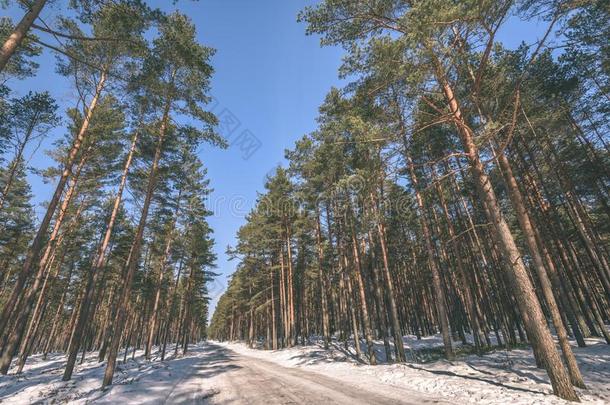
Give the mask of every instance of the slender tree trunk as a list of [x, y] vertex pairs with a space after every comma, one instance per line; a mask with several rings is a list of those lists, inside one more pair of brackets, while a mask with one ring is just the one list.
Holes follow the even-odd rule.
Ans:
[[[20, 349], [20, 354], [17, 365], [17, 373], [21, 373], [25, 364], [38, 329], [39, 324], [42, 318], [42, 313], [47, 304], [45, 300], [49, 282], [52, 284], [59, 274], [61, 268], [65, 253], [61, 256], [59, 261], [55, 267], [55, 271], [51, 277], [51, 269], [54, 264], [57, 252], [55, 251], [47, 266], [48, 268], [43, 284], [36, 303], [32, 317]], [[58, 241], [57, 246], [61, 246], [64, 235], [62, 234]], [[76, 225], [80, 212], [75, 216], [75, 220], [72, 225]], [[68, 233], [72, 232], [71, 228]]]
[[143, 236], [148, 217], [148, 213], [157, 182], [158, 168], [163, 149], [163, 144], [165, 137], [169, 120], [169, 114], [171, 106], [171, 99], [167, 98], [165, 106], [158, 137], [157, 144], [151, 168], [149, 174], [146, 194], [139, 222], [126, 264], [124, 283], [120, 298], [117, 304], [118, 308], [114, 326], [115, 330], [112, 337], [109, 355], [102, 386], [105, 387], [112, 384], [115, 366], [122, 333], [126, 317], [126, 309], [128, 302], [133, 278], [138, 264]]
[[114, 202], [113, 207], [106, 229], [103, 239], [98, 248], [95, 261], [89, 272], [85, 289], [85, 294], [81, 308], [75, 326], [74, 334], [75, 338], [69, 350], [67, 362], [62, 379], [64, 381], [70, 380], [72, 375], [81, 340], [89, 317], [91, 304], [94, 300], [94, 292], [100, 272], [105, 266], [107, 258], [107, 253], [117, 216], [121, 206], [122, 196], [127, 180], [130, 168], [136, 148], [139, 133], [135, 132], [132, 138], [131, 145], [124, 166], [119, 186]]
[[380, 328], [384, 343], [384, 348], [387, 362], [390, 363], [392, 362], [392, 353], [388, 337], [387, 314], [387, 307], [384, 305], [385, 303], [384, 295], [381, 289], [381, 283], [380, 279], [379, 272], [375, 264], [372, 264], [373, 277], [376, 299], [378, 303], [378, 317], [380, 321]]
[[294, 291], [293, 261], [292, 256], [291, 233], [289, 224], [286, 224], [286, 235], [287, 257], [287, 273], [288, 307], [289, 333], [289, 346], [294, 346], [296, 343], [296, 319], [295, 314]]
[[8, 175], [6, 181], [5, 185], [0, 196], [0, 212], [3, 207], [10, 190], [18, 167], [22, 160], [23, 154], [26, 146], [33, 132], [34, 128], [34, 124], [37, 119], [38, 115], [38, 114], [33, 118], [30, 124], [23, 140], [18, 146], [17, 151], [11, 163]]
[[[255, 335], [254, 318], [254, 308], [253, 304], [250, 308], [249, 314], [248, 331], [248, 346], [251, 348], [255, 347], [254, 346]], [[249, 288], [249, 295], [252, 296], [252, 286], [250, 283]]]
[[[45, 274], [48, 269], [47, 265], [52, 254], [57, 244], [58, 235], [71, 202], [74, 195], [80, 174], [87, 160], [89, 149], [82, 155], [76, 171], [71, 179], [69, 188], [65, 195], [44, 253], [38, 265], [38, 269], [33, 282], [29, 288], [23, 295], [21, 299], [17, 301], [14, 325], [16, 326], [15, 330], [9, 335], [8, 343], [5, 347], [0, 360], [0, 373], [5, 374], [7, 373], [14, 354], [25, 331], [27, 320], [33, 308], [37, 293], [44, 282]], [[83, 207], [82, 203], [77, 212], [76, 218], [80, 215], [80, 211]]]
[[342, 254], [343, 269], [342, 267], [341, 272], [344, 278], [347, 289], [346, 293], [347, 297], [347, 303], [349, 315], [351, 319], [352, 331], [357, 360], [362, 362], [362, 354], [360, 345], [359, 330], [357, 318], [357, 310], [354, 304], [353, 293], [352, 288], [351, 279], [347, 271], [347, 258]]
[[170, 319], [172, 319], [173, 312], [178, 298], [178, 289], [183, 266], [183, 258], [181, 257], [179, 261], [178, 270], [171, 295], [172, 295], [171, 301], [167, 312], [168, 326], [167, 325], [164, 341], [161, 357], [162, 362], [165, 359], [166, 345], [168, 339], [171, 334], [172, 321], [171, 323]]
[[135, 132], [132, 138], [128, 154], [123, 167], [123, 171], [110, 216], [103, 239], [98, 248], [93, 265], [89, 271], [87, 278], [87, 284], [85, 288], [85, 294], [74, 330], [74, 336], [75, 338], [68, 354], [68, 358], [62, 379], [64, 381], [68, 381], [72, 376], [81, 341], [90, 313], [91, 304], [94, 300], [94, 292], [100, 272], [104, 268], [106, 264], [108, 248], [118, 213], [121, 207], [121, 203], [127, 179], [135, 151], [139, 133]]
[[72, 274], [74, 266], [73, 264], [70, 268], [68, 275], [66, 279], [66, 288], [62, 288], [62, 293], [59, 302], [56, 313], [53, 319], [52, 324], [51, 330], [48, 336], [44, 347], [43, 354], [43, 359], [47, 360], [46, 359], [47, 355], [49, 352], [55, 339], [56, 332], [61, 319], [61, 317], [64, 307], [64, 303], [67, 292], [67, 288], [70, 284]]
[[373, 334], [371, 326], [368, 304], [366, 298], [366, 289], [363, 277], [363, 267], [362, 267], [358, 242], [355, 235], [355, 230], [352, 222], [351, 226], [352, 242], [352, 247], [356, 269], [355, 275], [359, 293], [364, 331], [367, 344], [367, 351], [370, 365], [375, 365], [377, 361], [375, 354], [373, 338]]
[[394, 337], [394, 342], [397, 353], [396, 362], [402, 362], [406, 361], [406, 357], [404, 349], [404, 344], [402, 338], [402, 332], [399, 319], [398, 310], [395, 299], [394, 287], [389, 267], [389, 263], [385, 235], [385, 228], [377, 208], [375, 200], [371, 193], [371, 200], [372, 206], [376, 213], [377, 221], [377, 231], [380, 245], [383, 267], [383, 272], [386, 284], [388, 299], [390, 310], [390, 316]]
[[437, 313], [445, 350], [445, 355], [448, 360], [453, 360], [455, 357], [452, 346], [451, 335], [448, 318], [447, 304], [441, 280], [441, 275], [436, 256], [436, 252], [426, 216], [427, 213], [423, 198], [419, 190], [419, 183], [410, 156], [407, 156], [410, 175], [418, 206], [420, 213], [420, 222], [423, 234], [428, 257], [428, 264], [431, 271], [432, 275]]
[[324, 250], [322, 244], [320, 213], [318, 208], [316, 205], [316, 233], [318, 252], [318, 267], [322, 315], [321, 313], [322, 321], [322, 325], [324, 344], [325, 349], [329, 349], [330, 339], [330, 334], [329, 313], [326, 280], [326, 276], [323, 269], [324, 257]]
[[478, 148], [474, 140], [474, 135], [464, 119], [458, 102], [452, 88], [439, 68], [437, 75], [448, 104], [453, 119], [462, 141], [462, 145], [470, 163], [471, 173], [481, 199], [486, 208], [487, 215], [501, 248], [509, 271], [507, 275], [514, 289], [514, 294], [526, 327], [527, 333], [533, 344], [534, 351], [539, 359], [543, 359], [553, 387], [554, 393], [564, 399], [578, 401], [578, 397], [571, 384], [569, 375], [564, 366], [554, 344], [552, 336], [544, 318], [542, 310], [514, 239], [500, 209], [496, 196], [479, 156]]
[[29, 8], [27, 12], [22, 19], [17, 25], [9, 37], [5, 41], [0, 50], [0, 72], [4, 71], [10, 59], [21, 44], [23, 40], [26, 36], [35, 20], [36, 20], [48, 0], [36, 0]]
[[283, 348], [287, 346], [287, 341], [289, 333], [288, 308], [287, 298], [285, 266], [283, 246], [280, 246], [280, 292], [280, 311], [283, 329], [282, 337], [281, 342]]
[[[187, 283], [185, 294], [185, 313], [184, 317], [182, 334], [183, 340], [182, 344], [183, 352], [184, 356], [187, 352], [190, 339], [190, 334], [192, 319], [191, 305], [193, 292], [192, 291], [194, 284], [194, 276], [195, 272], [192, 267], [190, 273]], [[241, 326], [239, 329], [241, 334]]]
[[275, 287], [274, 286], [274, 279], [273, 270], [271, 270], [270, 273], [271, 298], [272, 320], [272, 350], [278, 350], [277, 337], [277, 329], [276, 318], [277, 320], [276, 309], [274, 291]]
[[157, 325], [157, 321], [162, 287], [163, 281], [170, 257], [174, 235], [174, 230], [180, 210], [181, 190], [178, 191], [177, 203], [169, 229], [164, 254], [161, 265], [158, 283], [156, 287], [152, 312], [150, 321], [149, 322], [149, 331], [145, 348], [145, 358], [150, 359], [151, 350], [153, 343], [155, 330]]
[[[85, 140], [91, 120], [106, 81], [106, 73], [102, 72], [93, 97], [90, 103], [78, 134], [75, 139], [72, 145], [63, 170], [53, 195], [49, 203], [45, 214], [42, 220], [35, 237], [28, 251], [21, 271], [18, 276], [10, 296], [4, 305], [0, 318], [0, 331], [5, 330], [9, 321], [12, 312], [27, 280], [33, 270], [34, 264], [42, 249], [51, 220], [58, 205], [69, 177], [72, 173], [72, 169], [83, 142]], [[43, 0], [36, 3], [42, 3], [41, 7], [45, 4]]]
[[[521, 229], [525, 237], [528, 248], [532, 257], [543, 295], [545, 299], [554, 326], [557, 334], [560, 346], [565, 360], [572, 384], [580, 388], [586, 388], [575, 358], [569, 343], [568, 336], [561, 318], [558, 305], [553, 294], [553, 287], [544, 265], [544, 261], [535, 237], [534, 227], [527, 211], [523, 197], [513, 174], [511, 165], [503, 152], [499, 152], [497, 156], [508, 191], [511, 202], [516, 212], [518, 221]], [[557, 293], [561, 292], [559, 285], [556, 285]]]

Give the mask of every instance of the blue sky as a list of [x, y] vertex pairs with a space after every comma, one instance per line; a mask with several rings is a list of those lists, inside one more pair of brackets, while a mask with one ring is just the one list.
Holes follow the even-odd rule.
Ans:
[[[154, 0], [149, 3], [167, 10], [178, 8], [191, 17], [196, 26], [200, 42], [218, 50], [212, 61], [216, 72], [212, 82], [213, 94], [217, 102], [214, 112], [225, 115], [230, 114], [241, 123], [231, 139], [246, 130], [260, 141], [260, 148], [246, 160], [238, 145], [222, 150], [203, 147], [200, 156], [207, 168], [214, 192], [210, 200], [210, 207], [215, 213], [209, 220], [215, 232], [218, 272], [223, 274], [212, 288], [215, 298], [220, 293], [236, 263], [228, 262], [224, 253], [227, 246], [234, 244], [236, 231], [244, 222], [244, 218], [255, 202], [257, 191], [261, 191], [267, 174], [283, 162], [284, 150], [291, 147], [298, 138], [314, 129], [318, 107], [331, 86], [341, 86], [337, 73], [343, 51], [337, 48], [319, 48], [319, 38], [305, 36], [305, 26], [296, 22], [297, 12], [306, 6], [317, 2], [313, 0], [201, 0], [197, 2], [182, 0], [173, 7], [169, 1]], [[8, 82], [17, 95], [30, 90], [48, 90], [58, 101], [63, 111], [74, 104], [75, 96], [71, 83], [55, 73], [55, 57], [47, 51], [38, 60], [41, 66], [38, 77], [21, 82]], [[542, 33], [544, 27], [512, 20], [500, 34], [501, 41], [513, 48], [524, 38], [531, 42]], [[40, 213], [40, 204], [50, 197], [54, 186], [43, 184], [38, 177], [31, 175], [30, 179]], [[61, 127], [53, 131], [49, 139], [29, 164], [40, 169], [51, 164], [41, 151], [50, 148], [50, 142], [60, 136], [65, 129]], [[59, 6], [52, 6], [43, 11], [42, 18], [51, 24], [60, 11]], [[1, 11], [15, 18], [21, 17], [21, 10], [13, 8]], [[58, 0], [60, 6], [66, 1]]]

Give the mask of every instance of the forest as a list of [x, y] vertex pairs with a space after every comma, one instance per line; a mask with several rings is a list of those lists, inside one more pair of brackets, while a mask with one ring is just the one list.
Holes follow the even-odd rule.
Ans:
[[[208, 314], [207, 282], [215, 276], [212, 231], [206, 219], [210, 215], [205, 202], [210, 190], [206, 170], [197, 151], [205, 143], [224, 148], [226, 143], [215, 131], [218, 119], [205, 107], [210, 101], [211, 58], [215, 51], [197, 41], [195, 27], [187, 16], [178, 12], [164, 13], [140, 0], [72, 0], [55, 22], [44, 22], [44, 10], [57, 6], [55, 1], [4, 1], [0, 5], [20, 10], [20, 19], [13, 22], [8, 16], [0, 19], [0, 332], [0, 373], [6, 375], [12, 365], [14, 372], [20, 374], [32, 354], [66, 353], [62, 379], [67, 382], [89, 351], [99, 352], [99, 363], [106, 362], [102, 386], [112, 385], [118, 361], [134, 355], [142, 347], [148, 360], [153, 346], [159, 347], [161, 360], [169, 353], [187, 353], [190, 344], [205, 337]], [[56, 71], [70, 81], [76, 94], [73, 106], [64, 112], [45, 89], [45, 80], [20, 97], [10, 87], [17, 81], [42, 74], [37, 59], [44, 50], [56, 54]], [[34, 154], [46, 153], [54, 164], [37, 174], [55, 189], [38, 215], [28, 178], [29, 164]], [[40, 143], [57, 127], [64, 127], [63, 136], [53, 140], [53, 150], [39, 151]]]
[[[287, 164], [268, 177], [263, 192], [238, 233], [237, 244], [228, 250], [237, 268], [212, 317], [208, 336], [221, 341], [240, 340], [272, 350], [308, 344], [318, 338], [327, 347], [335, 341], [354, 345], [359, 362], [372, 365], [382, 362], [373, 342], [383, 341], [385, 361], [399, 363], [412, 360], [402, 344], [405, 333], [423, 337], [440, 333], [443, 341], [442, 356], [450, 361], [463, 354], [464, 347], [481, 356], [498, 347], [510, 349], [531, 345], [537, 366], [546, 370], [556, 396], [577, 402], [577, 390], [587, 388], [572, 347], [584, 347], [591, 336], [610, 342], [610, 96], [610, 3], [603, 0], [479, 0], [475, 1], [325, 0], [304, 9], [299, 16], [309, 34], [320, 38], [323, 46], [342, 46], [345, 55], [338, 74], [349, 83], [343, 88], [331, 88], [319, 111], [316, 130], [302, 137], [286, 154]], [[543, 28], [538, 40], [527, 37], [514, 49], [505, 48], [497, 37], [514, 18]], [[454, 341], [470, 342], [457, 352]]]

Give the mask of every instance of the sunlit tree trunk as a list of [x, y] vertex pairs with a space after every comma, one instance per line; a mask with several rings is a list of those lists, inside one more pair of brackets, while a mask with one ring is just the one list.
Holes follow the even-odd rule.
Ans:
[[140, 218], [126, 264], [123, 288], [117, 306], [117, 313], [114, 324], [114, 332], [112, 337], [108, 359], [102, 386], [105, 387], [112, 383], [120, 341], [126, 318], [126, 309], [131, 291], [131, 285], [139, 260], [142, 241], [148, 217], [148, 214], [157, 182], [159, 164], [163, 149], [163, 145], [169, 122], [169, 114], [171, 106], [171, 99], [168, 98], [165, 105], [154, 155], [148, 178], [148, 183], [144, 201]]
[[88, 274], [83, 301], [75, 326], [74, 333], [74, 340], [69, 349], [68, 357], [62, 380], [66, 381], [71, 378], [76, 359], [86, 324], [90, 316], [90, 312], [91, 305], [94, 300], [94, 292], [101, 270], [105, 267], [108, 248], [118, 214], [121, 206], [122, 196], [127, 180], [129, 171], [133, 158], [136, 149], [139, 133], [135, 132], [132, 138], [130, 148], [124, 166], [116, 196], [115, 197], [111, 214], [107, 224], [103, 239], [97, 250], [94, 263]]
[[474, 141], [474, 135], [464, 119], [458, 102], [451, 86], [437, 65], [437, 78], [447, 101], [452, 118], [460, 136], [465, 153], [470, 163], [471, 173], [481, 199], [486, 208], [487, 214], [505, 259], [509, 271], [507, 275], [514, 289], [514, 294], [526, 327], [527, 332], [538, 358], [543, 360], [551, 381], [555, 394], [565, 399], [577, 401], [578, 397], [572, 385], [568, 374], [555, 347], [552, 336], [544, 318], [542, 311], [513, 236], [501, 211], [494, 191], [479, 156], [478, 148]]
[[507, 158], [504, 153], [500, 151], [496, 154], [508, 191], [511, 202], [516, 212], [518, 221], [521, 229], [525, 237], [528, 248], [532, 257], [542, 292], [551, 316], [552, 321], [556, 331], [561, 349], [565, 360], [572, 384], [581, 388], [585, 388], [584, 382], [568, 340], [568, 336], [561, 318], [558, 306], [553, 293], [553, 288], [537, 243], [533, 226], [526, 208], [524, 200], [513, 173], [512, 168]]
[[9, 37], [5, 41], [0, 50], [0, 72], [4, 71], [12, 56], [19, 47], [29, 31], [34, 22], [38, 17], [41, 11], [47, 2], [47, 0], [36, 0], [32, 5], [28, 7], [28, 10], [22, 19], [17, 25]]
[[18, 299], [28, 278], [32, 272], [36, 261], [44, 245], [50, 223], [64, 191], [65, 186], [72, 173], [73, 166], [81, 148], [82, 144], [86, 137], [91, 120], [106, 81], [106, 73], [103, 71], [97, 84], [95, 93], [88, 107], [80, 129], [72, 145], [67, 157], [64, 168], [60, 177], [54, 193], [47, 207], [47, 209], [32, 243], [29, 248], [21, 270], [13, 287], [11, 294], [5, 303], [0, 318], [0, 331], [5, 331], [10, 318], [11, 314], [15, 307]]

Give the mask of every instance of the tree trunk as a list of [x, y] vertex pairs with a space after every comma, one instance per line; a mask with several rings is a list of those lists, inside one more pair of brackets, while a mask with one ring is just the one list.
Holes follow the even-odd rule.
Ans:
[[[58, 205], [68, 179], [72, 173], [72, 169], [79, 151], [86, 136], [96, 106], [106, 81], [106, 73], [102, 72], [100, 79], [97, 85], [95, 93], [90, 103], [86, 114], [78, 134], [73, 143], [67, 158], [65, 166], [49, 204], [33, 241], [28, 251], [21, 271], [18, 276], [10, 296], [4, 305], [0, 318], [0, 331], [5, 330], [13, 310], [26, 282], [32, 271], [34, 263], [43, 247], [48, 229], [52, 218]], [[37, 2], [44, 4], [44, 1]]]
[[286, 269], [284, 258], [284, 250], [283, 243], [280, 247], [280, 311], [283, 329], [281, 344], [284, 349], [288, 344], [287, 340], [290, 332], [289, 315], [288, 306], [286, 274], [285, 267]]
[[324, 252], [322, 244], [320, 213], [316, 204], [316, 233], [318, 252], [318, 266], [320, 289], [322, 315], [322, 324], [324, 343], [325, 350], [329, 348], [330, 341], [329, 308], [328, 309], [327, 295], [326, 276], [323, 269], [324, 257]]
[[273, 271], [271, 268], [270, 275], [271, 296], [272, 328], [272, 350], [278, 350], [277, 337], [277, 331], [276, 318], [277, 320], [276, 309], [274, 291], [274, 280]]
[[[0, 363], [0, 373], [5, 375], [8, 371], [14, 353], [24, 333], [28, 318], [32, 310], [36, 297], [42, 283], [44, 283], [45, 273], [48, 269], [49, 259], [57, 244], [58, 235], [71, 202], [74, 195], [80, 174], [87, 160], [89, 149], [82, 155], [76, 171], [71, 179], [69, 188], [63, 200], [45, 251], [38, 265], [38, 269], [32, 284], [17, 302], [15, 308], [15, 319], [14, 324], [16, 328], [9, 336], [8, 342], [4, 349]], [[80, 211], [84, 205], [81, 204], [76, 216], [80, 215]]]
[[385, 228], [378, 211], [374, 197], [371, 195], [371, 202], [377, 218], [377, 229], [381, 252], [382, 254], [383, 272], [386, 284], [390, 311], [390, 316], [394, 337], [394, 342], [397, 353], [396, 362], [402, 362], [406, 361], [406, 357], [402, 337], [397, 305], [396, 306], [394, 287], [389, 267], [389, 263], [386, 243], [385, 238]]
[[126, 317], [126, 309], [128, 302], [133, 278], [138, 264], [143, 236], [147, 221], [149, 209], [151, 204], [157, 181], [158, 168], [163, 149], [163, 144], [167, 130], [171, 105], [171, 100], [167, 98], [161, 124], [156, 148], [148, 179], [148, 183], [144, 202], [139, 222], [126, 264], [123, 288], [119, 300], [117, 304], [118, 308], [114, 326], [115, 330], [112, 337], [109, 355], [102, 386], [105, 387], [112, 384], [113, 376], [122, 333]]
[[112, 234], [118, 213], [121, 206], [122, 196], [127, 180], [129, 171], [139, 135], [137, 131], [132, 138], [131, 145], [124, 166], [119, 186], [114, 202], [113, 207], [106, 229], [103, 239], [97, 251], [95, 261], [88, 274], [83, 303], [76, 322], [74, 334], [75, 338], [69, 350], [67, 362], [62, 379], [64, 381], [70, 380], [71, 378], [83, 333], [89, 318], [91, 304], [94, 299], [94, 292], [101, 269], [105, 267], [107, 256], [108, 247]]
[[20, 45], [30, 29], [35, 20], [36, 20], [48, 0], [37, 0], [32, 5], [22, 19], [17, 25], [12, 33], [5, 41], [0, 51], [0, 72], [3, 72], [10, 59]]
[[361, 306], [363, 324], [369, 361], [371, 365], [375, 365], [377, 363], [375, 354], [372, 327], [371, 329], [370, 315], [368, 305], [366, 298], [366, 289], [363, 277], [363, 268], [361, 263], [359, 247], [355, 234], [355, 230], [352, 222], [351, 226], [352, 240], [352, 247], [356, 269], [355, 275], [358, 286], [359, 297]]
[[419, 184], [410, 156], [407, 156], [407, 162], [412, 183], [420, 213], [420, 222], [424, 238], [427, 254], [429, 267], [431, 271], [432, 275], [434, 291], [437, 313], [445, 350], [445, 355], [448, 360], [453, 360], [455, 357], [452, 346], [451, 335], [448, 318], [447, 304], [441, 280], [440, 270], [437, 262], [436, 253], [428, 223], [426, 209], [423, 198], [419, 190]]
[[289, 331], [289, 346], [294, 346], [296, 343], [296, 323], [294, 297], [294, 278], [293, 273], [291, 237], [290, 226], [286, 223], [286, 235], [287, 257], [287, 273], [288, 309]]
[[181, 189], [178, 193], [177, 204], [169, 230], [169, 235], [168, 233], [164, 254], [160, 269], [159, 280], [156, 288], [151, 318], [149, 322], [149, 331], [145, 347], [145, 358], [150, 360], [151, 349], [153, 344], [154, 334], [156, 327], [162, 286], [164, 277], [170, 256], [173, 241], [174, 229], [178, 216], [180, 207]]
[[586, 388], [575, 358], [569, 343], [568, 336], [561, 318], [558, 306], [553, 293], [553, 288], [556, 288], [557, 293], [561, 293], [560, 285], [553, 286], [545, 268], [543, 258], [536, 240], [534, 228], [527, 211], [523, 197], [513, 174], [511, 165], [503, 152], [499, 152], [497, 156], [512, 205], [515, 210], [520, 227], [525, 237], [528, 248], [532, 257], [543, 295], [545, 299], [554, 326], [557, 334], [560, 346], [565, 360], [572, 384], [580, 388]]
[[68, 288], [67, 288], [70, 284], [72, 273], [74, 268], [73, 264], [70, 268], [68, 275], [66, 279], [66, 288], [63, 288], [60, 300], [54, 317], [52, 322], [52, 326], [43, 350], [43, 359], [46, 360], [48, 354], [51, 349], [53, 342], [55, 339], [55, 335], [58, 328], [58, 324], [60, 323], [61, 317], [63, 311], [65, 298], [67, 293]]
[[359, 330], [356, 313], [357, 313], [356, 307], [354, 303], [351, 279], [347, 271], [347, 258], [343, 255], [344, 268], [341, 269], [342, 277], [344, 277], [347, 288], [347, 305], [351, 320], [353, 338], [356, 355], [358, 361], [362, 361], [362, 354], [360, 344], [359, 334]]
[[526, 327], [528, 335], [532, 342], [537, 358], [544, 360], [544, 365], [549, 375], [555, 394], [564, 399], [578, 401], [578, 397], [571, 384], [570, 379], [554, 344], [552, 336], [544, 318], [541, 307], [514, 239], [500, 209], [496, 196], [479, 156], [478, 148], [474, 140], [474, 135], [464, 119], [459, 105], [452, 88], [439, 69], [437, 76], [449, 106], [450, 111], [461, 139], [464, 150], [470, 163], [471, 173], [481, 199], [486, 208], [486, 213], [495, 233], [509, 270], [507, 274], [514, 289], [514, 294]]

